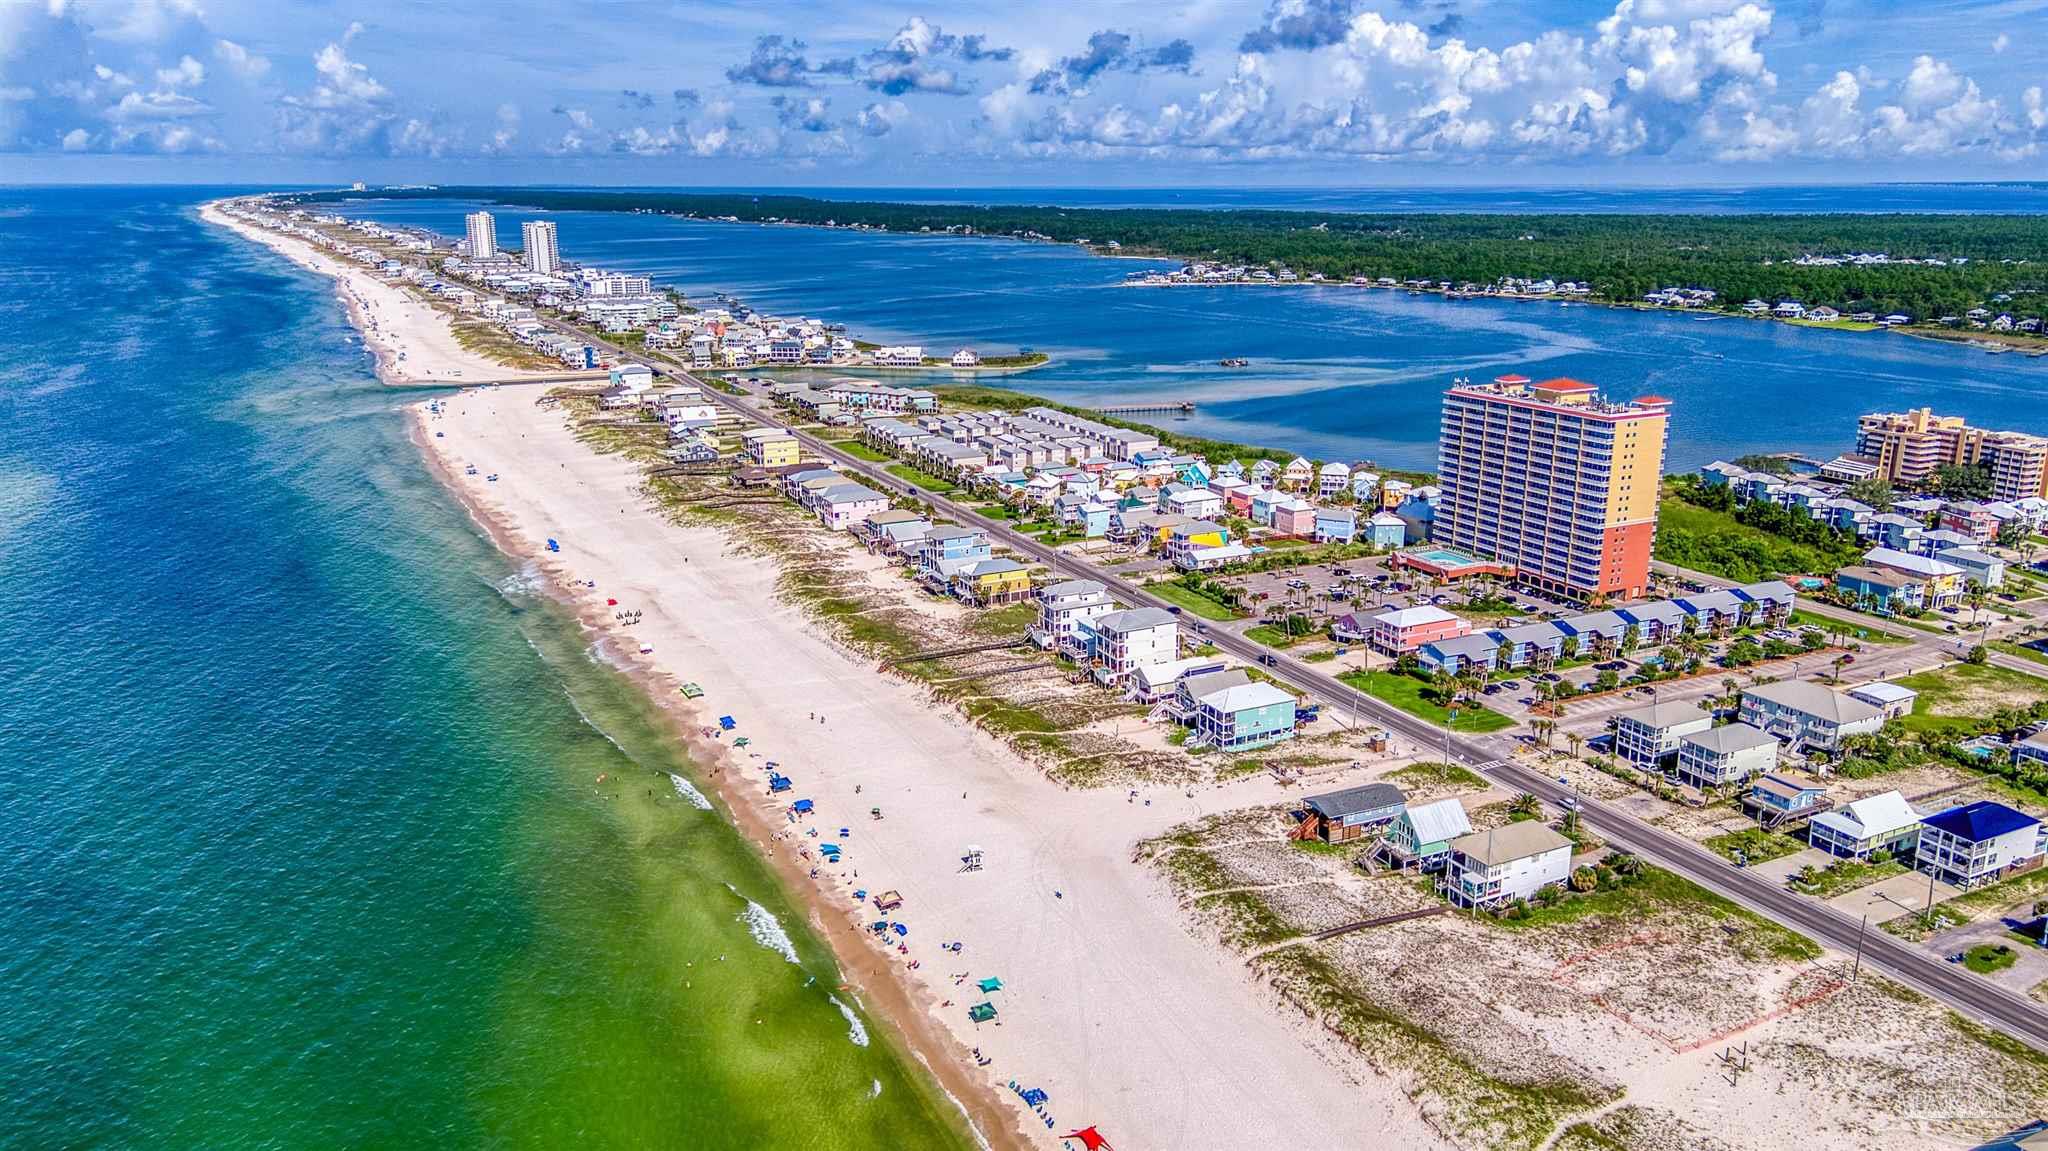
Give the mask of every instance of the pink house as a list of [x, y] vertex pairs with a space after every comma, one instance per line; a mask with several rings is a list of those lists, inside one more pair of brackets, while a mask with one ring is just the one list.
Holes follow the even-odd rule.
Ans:
[[1396, 657], [1419, 650], [1423, 645], [1469, 634], [1471, 629], [1467, 621], [1440, 608], [1429, 606], [1418, 606], [1384, 612], [1370, 620], [1372, 647], [1383, 654]]
[[1253, 498], [1269, 490], [1261, 485], [1248, 484], [1242, 487], [1233, 489], [1224, 493], [1225, 503], [1231, 514], [1248, 518]]
[[1273, 527], [1276, 534], [1308, 538], [1315, 534], [1315, 507], [1305, 500], [1290, 498], [1277, 502], [1274, 506]]

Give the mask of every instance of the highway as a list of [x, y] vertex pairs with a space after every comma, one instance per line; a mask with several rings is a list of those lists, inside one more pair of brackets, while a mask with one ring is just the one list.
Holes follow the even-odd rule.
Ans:
[[[1700, 845], [1579, 793], [1513, 760], [1515, 742], [1506, 736], [1477, 739], [1456, 735], [1369, 696], [1296, 659], [1220, 629], [1207, 629], [1206, 640], [1255, 666], [1273, 656], [1266, 670], [1327, 708], [1361, 715], [1425, 748], [1436, 748], [1510, 789], [1530, 792], [1557, 808], [1575, 799], [1583, 820], [1607, 841], [1768, 919], [1791, 928], [1847, 955], [1860, 951], [1863, 964], [1944, 1003], [1968, 1017], [2048, 1053], [2048, 1014], [2038, 1005], [1925, 950], [1876, 929], [1863, 930], [1860, 920], [1732, 865]], [[582, 330], [557, 324], [564, 331], [688, 385], [749, 420], [790, 431], [813, 454], [832, 461], [882, 491], [928, 502], [950, 519], [980, 528], [1015, 552], [1045, 562], [1066, 576], [1096, 580], [1129, 605], [1169, 608], [1174, 606], [1105, 568], [1069, 556], [953, 500], [910, 483], [815, 436], [795, 428], [777, 414], [704, 383], [677, 365], [615, 347]]]

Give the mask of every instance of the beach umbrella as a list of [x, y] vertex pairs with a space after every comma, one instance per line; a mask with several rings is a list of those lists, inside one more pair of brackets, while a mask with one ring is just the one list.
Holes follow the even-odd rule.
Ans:
[[1110, 1145], [1094, 1126], [1089, 1126], [1061, 1137], [1067, 1139], [1079, 1139], [1086, 1151], [1113, 1151]]

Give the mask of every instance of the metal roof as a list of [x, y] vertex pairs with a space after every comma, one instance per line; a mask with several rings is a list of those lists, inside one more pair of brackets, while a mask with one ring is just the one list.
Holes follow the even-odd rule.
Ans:
[[1305, 801], [1306, 806], [1327, 819], [1341, 819], [1352, 814], [1400, 806], [1405, 803], [1405, 794], [1397, 787], [1389, 783], [1375, 782], [1334, 792], [1307, 797]]
[[1924, 824], [1970, 842], [1982, 842], [2003, 835], [2039, 825], [2039, 820], [2000, 803], [1986, 800], [1947, 809], [1925, 817]]

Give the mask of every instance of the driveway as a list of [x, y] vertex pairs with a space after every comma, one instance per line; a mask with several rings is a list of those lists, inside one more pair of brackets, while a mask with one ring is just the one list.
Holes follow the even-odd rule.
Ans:
[[1748, 868], [1753, 874], [1766, 878], [1782, 886], [1790, 876], [1810, 865], [1818, 869], [1828, 866], [1835, 859], [1826, 852], [1816, 848], [1807, 848], [1786, 856], [1760, 863]]
[[[1926, 907], [1929, 895], [1929, 877], [1919, 872], [1909, 872], [1839, 895], [1829, 901], [1832, 906], [1849, 914], [1861, 915], [1867, 913], [1873, 926], [1904, 915], [1919, 912]], [[1959, 889], [1946, 883], [1936, 882], [1932, 886], [1934, 902], [1938, 904], [1961, 894]]]
[[2003, 917], [1994, 917], [1930, 937], [1925, 946], [1944, 957], [1965, 951], [1979, 944], [2006, 944], [2019, 956], [2014, 966], [1983, 976], [2004, 986], [2023, 996], [2032, 988], [2048, 980], [2048, 948], [2019, 941], [2009, 933], [2012, 924]]

